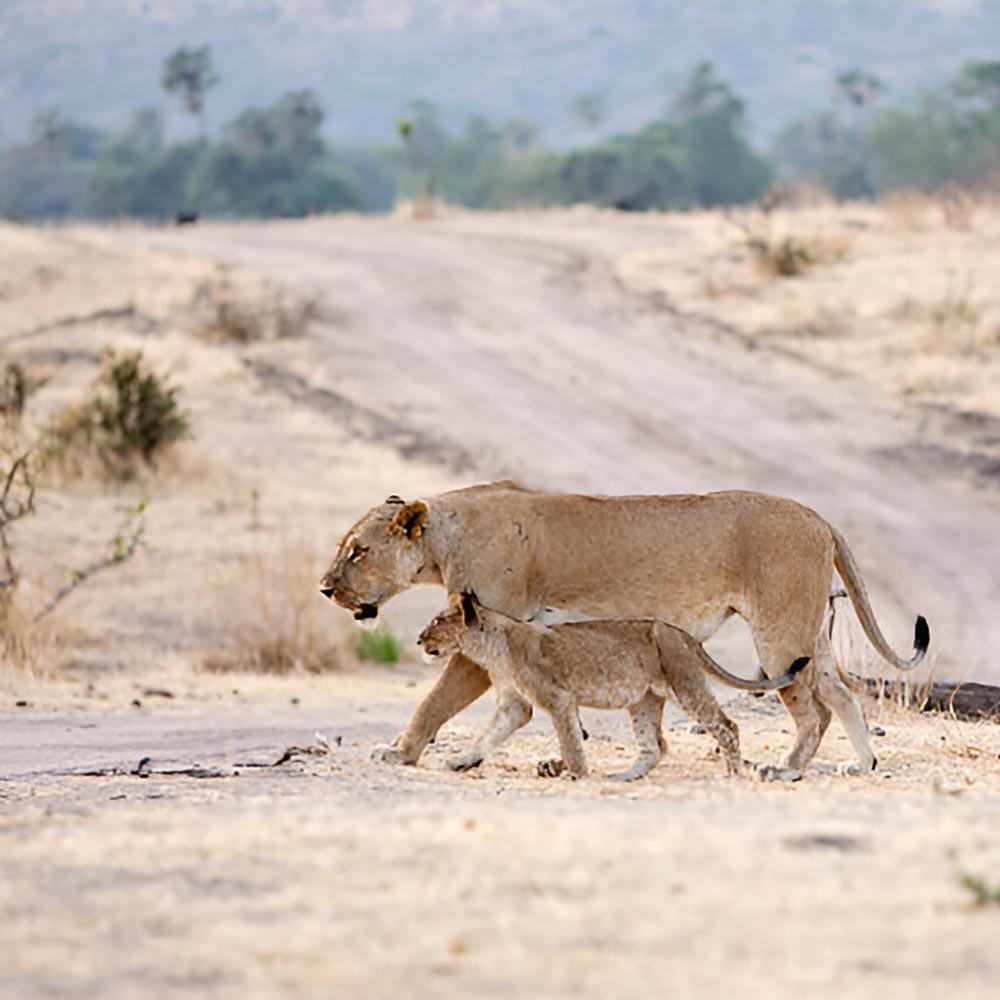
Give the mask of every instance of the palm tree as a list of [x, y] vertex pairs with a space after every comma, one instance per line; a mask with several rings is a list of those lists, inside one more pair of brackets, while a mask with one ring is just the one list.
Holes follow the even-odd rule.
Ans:
[[201, 139], [206, 139], [206, 129], [204, 111], [205, 92], [220, 81], [212, 66], [210, 51], [206, 45], [196, 49], [180, 48], [170, 55], [164, 64], [162, 76], [162, 85], [168, 93], [180, 92], [185, 107], [188, 112], [198, 116]]

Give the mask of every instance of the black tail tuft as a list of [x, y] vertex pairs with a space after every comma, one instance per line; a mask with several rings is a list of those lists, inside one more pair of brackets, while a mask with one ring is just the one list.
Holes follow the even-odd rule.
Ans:
[[922, 653], [928, 648], [930, 640], [930, 633], [928, 624], [926, 620], [922, 615], [918, 615], [915, 623], [914, 640], [914, 647], [917, 652]]
[[797, 658], [790, 667], [788, 671], [788, 676], [795, 676], [805, 668], [811, 660], [809, 656]]

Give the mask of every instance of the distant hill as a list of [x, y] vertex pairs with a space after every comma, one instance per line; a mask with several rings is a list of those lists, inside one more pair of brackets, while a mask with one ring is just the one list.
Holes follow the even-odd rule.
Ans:
[[[861, 66], [881, 76], [896, 97], [945, 79], [967, 58], [1000, 58], [1000, 0], [758, 0], [754, 2], [681, 0], [175, 0], [1, 0], [0, 17], [0, 146], [22, 139], [34, 114], [51, 109], [96, 126], [119, 127], [138, 104], [153, 104], [165, 109], [172, 134], [194, 133], [194, 126], [159, 89], [163, 57], [180, 45], [210, 45], [222, 82], [207, 99], [210, 125], [217, 128], [249, 104], [269, 104], [286, 89], [313, 87], [326, 107], [328, 132], [342, 139], [394, 139], [393, 122], [413, 97], [431, 99], [456, 124], [475, 111], [494, 117], [528, 117], [539, 123], [544, 141], [558, 147], [629, 128], [656, 115], [666, 103], [669, 85], [700, 59], [711, 59], [747, 101], [755, 134], [765, 138], [796, 113], [828, 102], [835, 71]], [[606, 91], [607, 117], [594, 133], [588, 133], [568, 112], [572, 99], [587, 91]]]

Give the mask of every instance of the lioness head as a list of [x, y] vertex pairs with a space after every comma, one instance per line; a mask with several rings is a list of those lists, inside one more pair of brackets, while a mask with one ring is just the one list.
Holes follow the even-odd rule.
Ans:
[[422, 541], [428, 514], [428, 505], [419, 500], [408, 504], [396, 496], [391, 496], [382, 504], [369, 511], [345, 535], [329, 568], [320, 581], [320, 592], [353, 612], [356, 620], [375, 619], [382, 603], [411, 584], [424, 566], [425, 559]]

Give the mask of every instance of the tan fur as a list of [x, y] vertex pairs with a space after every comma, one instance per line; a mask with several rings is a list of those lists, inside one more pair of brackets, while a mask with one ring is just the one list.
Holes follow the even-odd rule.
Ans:
[[[323, 592], [359, 615], [372, 616], [386, 599], [416, 583], [442, 584], [451, 592], [474, 591], [483, 604], [519, 620], [655, 618], [672, 623], [703, 642], [732, 614], [740, 614], [751, 629], [759, 660], [767, 676], [776, 677], [796, 658], [810, 656], [814, 661], [802, 682], [779, 693], [798, 725], [787, 766], [801, 770], [813, 756], [834, 711], [843, 721], [864, 772], [876, 764], [861, 706], [833, 668], [828, 637], [821, 628], [836, 563], [870, 641], [882, 656], [900, 668], [915, 664], [895, 655], [877, 627], [859, 573], [841, 536], [815, 512], [791, 500], [738, 491], [692, 496], [597, 497], [534, 492], [506, 482], [453, 491], [406, 505], [421, 528], [414, 538], [389, 528], [400, 511], [398, 499], [370, 510], [347, 534], [320, 586]], [[394, 746], [377, 751], [382, 759], [413, 763], [442, 723], [479, 696], [489, 683], [482, 670], [462, 654], [448, 664], [439, 681]]]
[[[463, 653], [486, 669], [497, 692], [497, 709], [494, 718], [470, 749], [451, 763], [456, 771], [474, 767], [531, 717], [531, 706], [542, 707], [551, 717], [558, 736], [563, 760], [571, 775], [583, 778], [588, 772], [577, 708], [628, 709], [640, 753], [629, 769], [609, 777], [627, 781], [643, 776], [658, 762], [665, 748], [660, 731], [664, 700], [672, 695], [684, 710], [717, 738], [731, 776], [742, 772], [737, 727], [724, 713], [706, 684], [703, 670], [728, 679], [728, 673], [711, 659], [698, 642], [679, 629], [655, 620], [605, 620], [550, 626], [522, 622], [482, 607], [470, 597], [454, 596], [452, 607], [434, 618], [417, 641], [431, 655]], [[779, 680], [782, 687], [794, 682], [790, 673]]]

